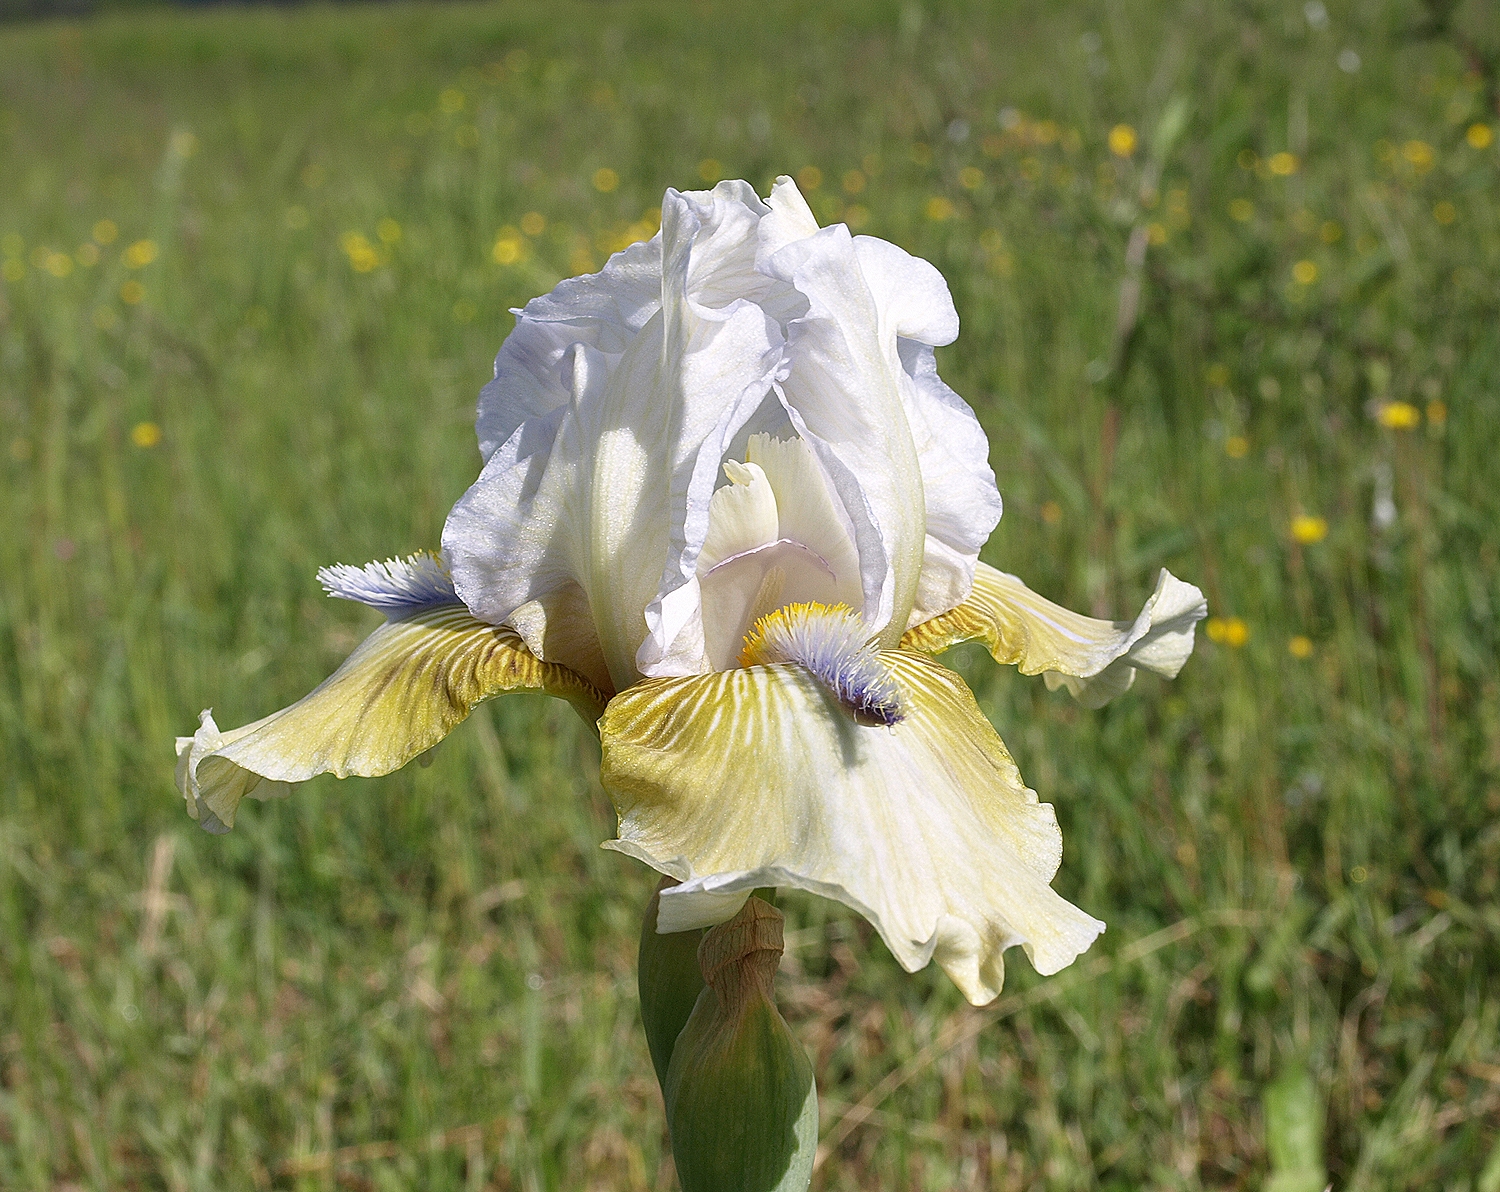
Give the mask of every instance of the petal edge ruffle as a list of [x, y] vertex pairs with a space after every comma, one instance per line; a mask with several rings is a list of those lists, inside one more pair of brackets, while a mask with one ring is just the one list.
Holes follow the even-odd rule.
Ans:
[[792, 886], [839, 900], [870, 919], [902, 966], [913, 972], [935, 958], [975, 1005], [994, 999], [1003, 983], [1003, 949], [1021, 943], [1040, 973], [1056, 972], [1086, 948], [1104, 927], [1050, 888], [1062, 851], [1053, 809], [1025, 787], [1010, 756], [957, 674], [920, 655], [899, 651], [882, 655], [902, 693], [905, 717], [892, 727], [858, 725], [800, 666], [759, 666], [705, 675], [647, 681], [615, 697], [601, 719], [601, 779], [620, 816], [619, 839], [608, 844], [681, 881], [662, 897], [659, 930], [678, 930], [727, 918], [756, 886]]
[[295, 784], [319, 774], [374, 776], [389, 773], [437, 744], [483, 700], [509, 690], [536, 689], [568, 699], [590, 723], [603, 711], [604, 699], [592, 684], [568, 668], [536, 659], [513, 628], [478, 622], [461, 604], [428, 609], [378, 627], [329, 678], [301, 700], [254, 723], [222, 733], [207, 710], [194, 736], [177, 738], [176, 782], [192, 816], [209, 832], [229, 831], [241, 799], [286, 796]]
[[1050, 689], [1064, 686], [1086, 707], [1100, 707], [1131, 687], [1138, 668], [1174, 679], [1193, 650], [1195, 625], [1208, 614], [1202, 591], [1161, 569], [1155, 589], [1136, 618], [1129, 621], [1105, 621], [1075, 613], [1036, 594], [1016, 577], [979, 563], [969, 597], [949, 611], [907, 631], [901, 647], [932, 655], [969, 640], [981, 640], [998, 663], [1017, 666], [1024, 675], [1043, 675]]

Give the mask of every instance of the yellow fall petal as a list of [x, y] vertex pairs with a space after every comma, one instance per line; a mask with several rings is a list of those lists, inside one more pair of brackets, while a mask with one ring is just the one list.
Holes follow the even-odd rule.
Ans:
[[969, 597], [955, 608], [907, 631], [901, 647], [933, 655], [964, 641], [981, 640], [998, 663], [1016, 665], [1024, 675], [1043, 675], [1050, 689], [1064, 686], [1085, 706], [1097, 708], [1130, 688], [1138, 668], [1173, 679], [1192, 652], [1195, 624], [1208, 614], [1202, 591], [1162, 570], [1155, 589], [1134, 621], [1105, 621], [1075, 613], [1038, 595], [1017, 578], [979, 562]]
[[510, 690], [537, 689], [569, 700], [591, 724], [603, 709], [604, 699], [591, 683], [566, 667], [538, 660], [513, 628], [480, 622], [459, 604], [429, 608], [377, 628], [330, 677], [299, 702], [251, 724], [222, 733], [206, 710], [196, 735], [177, 738], [177, 783], [191, 814], [206, 830], [222, 832], [232, 827], [240, 799], [286, 796], [295, 784], [319, 774], [374, 776], [389, 773], [438, 743], [483, 700]]
[[606, 846], [634, 856], [683, 883], [662, 893], [659, 929], [670, 932], [729, 918], [756, 886], [792, 886], [839, 900], [869, 918], [903, 966], [913, 972], [935, 958], [975, 1005], [992, 1000], [1002, 987], [1004, 948], [1021, 943], [1040, 973], [1056, 972], [1087, 947], [1104, 927], [1049, 888], [1061, 858], [1061, 840], [1052, 808], [1025, 787], [1008, 752], [957, 675], [922, 655], [893, 650], [880, 656], [901, 691], [903, 718], [891, 727], [860, 724], [800, 665], [780, 664], [644, 682], [614, 697], [601, 719], [602, 781], [620, 814], [619, 838]]

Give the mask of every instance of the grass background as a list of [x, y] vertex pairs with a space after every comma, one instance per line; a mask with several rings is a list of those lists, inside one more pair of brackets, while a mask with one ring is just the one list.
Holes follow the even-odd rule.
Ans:
[[[782, 1005], [813, 1056], [824, 1098], [820, 1189], [1318, 1188], [1500, 1190], [1500, 464], [1500, 185], [1493, 4], [1291, 3], [598, 3], [155, 13], [0, 28], [0, 1187], [645, 1189], [671, 1186], [660, 1104], [637, 1019], [633, 948], [651, 875], [596, 845], [613, 833], [592, 739], [564, 705], [524, 696], [488, 704], [421, 767], [379, 781], [312, 781], [289, 802], [249, 806], [229, 837], [199, 833], [173, 791], [171, 743], [207, 704], [234, 725], [293, 701], [335, 667], [375, 618], [320, 594], [314, 569], [426, 548], [477, 469], [472, 406], [515, 306], [651, 230], [663, 188], [797, 172], [818, 211], [929, 257], [949, 278], [965, 330], [939, 361], [987, 427], [1007, 512], [984, 556], [1052, 597], [1101, 615], [1132, 613], [1162, 564], [1205, 588], [1217, 620], [1177, 682], [1147, 681], [1100, 713], [961, 651], [955, 660], [1065, 831], [1059, 890], [1111, 926], [1087, 958], [1044, 981], [1014, 952], [1006, 995], [991, 1010], [971, 1010], [937, 970], [904, 975], [858, 917], [815, 899], [791, 898]], [[1295, 517], [1325, 518], [1326, 538], [1298, 541]]]

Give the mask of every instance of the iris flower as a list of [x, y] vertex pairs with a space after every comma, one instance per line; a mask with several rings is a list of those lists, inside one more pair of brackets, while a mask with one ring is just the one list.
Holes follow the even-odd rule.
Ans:
[[379, 608], [387, 618], [331, 677], [298, 703], [239, 729], [220, 731], [207, 710], [194, 737], [179, 738], [177, 780], [191, 814], [210, 832], [231, 828], [241, 799], [275, 797], [317, 774], [381, 776], [433, 747], [481, 701], [502, 692], [536, 689], [567, 699], [600, 734], [602, 782], [620, 817], [612, 847], [678, 881], [661, 895], [658, 930], [681, 931], [729, 919], [756, 887], [792, 887], [838, 900], [865, 916], [908, 971], [936, 960], [975, 1005], [1001, 991], [1004, 949], [1019, 943], [1042, 974], [1067, 966], [1104, 927], [1051, 889], [1062, 847], [1053, 807], [1038, 801], [962, 679], [934, 656], [965, 640], [1095, 707], [1126, 690], [1142, 668], [1171, 678], [1188, 657], [1205, 604], [1200, 591], [1165, 572], [1134, 620], [1100, 621], [1062, 609], [977, 558], [1002, 513], [985, 436], [970, 407], [938, 377], [933, 349], [956, 339], [959, 318], [937, 269], [886, 241], [819, 225], [791, 179], [781, 177], [765, 202], [743, 181], [664, 197], [661, 232], [520, 309], [477, 408], [483, 471], [447, 517], [440, 554], [319, 572], [328, 593]]

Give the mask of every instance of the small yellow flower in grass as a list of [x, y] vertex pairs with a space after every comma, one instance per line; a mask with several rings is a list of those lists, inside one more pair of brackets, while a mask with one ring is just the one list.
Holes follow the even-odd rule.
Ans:
[[397, 243], [402, 238], [402, 229], [400, 224], [394, 219], [388, 217], [379, 221], [376, 229], [378, 238], [387, 245]]
[[952, 218], [955, 213], [954, 203], [944, 196], [933, 196], [927, 200], [924, 211], [927, 219], [936, 222], [942, 222]]
[[1353, 884], [1362, 884], [1368, 880], [1369, 875], [1367, 867], [1363, 865], [1356, 865], [1350, 869], [1350, 879]]
[[113, 220], [105, 218], [99, 220], [93, 225], [92, 234], [94, 241], [102, 246], [112, 243], [118, 237], [118, 226]]
[[976, 167], [969, 166], [959, 170], [958, 179], [961, 186], [968, 190], [975, 190], [984, 184], [984, 173]]
[[1421, 413], [1416, 406], [1404, 401], [1391, 401], [1380, 406], [1377, 412], [1377, 421], [1386, 428], [1396, 430], [1414, 430], [1421, 422]]
[[1313, 261], [1304, 259], [1295, 263], [1292, 270], [1293, 279], [1298, 284], [1304, 286], [1310, 286], [1318, 280], [1319, 270], [1317, 264]]
[[132, 268], [143, 268], [156, 260], [159, 254], [159, 248], [156, 242], [150, 239], [142, 239], [131, 244], [125, 251], [124, 258], [127, 265]]
[[1205, 632], [1211, 641], [1237, 649], [1245, 645], [1249, 638], [1249, 627], [1242, 618], [1232, 616], [1228, 617], [1209, 617], [1205, 624]]
[[1431, 145], [1421, 140], [1409, 140], [1402, 146], [1401, 155], [1409, 163], [1418, 174], [1424, 174], [1432, 169], [1435, 162], [1435, 155]]
[[599, 167], [592, 176], [592, 184], [596, 190], [602, 193], [610, 193], [617, 189], [620, 181], [619, 174], [613, 169], [609, 167]]
[[1050, 500], [1042, 504], [1039, 511], [1042, 519], [1046, 524], [1055, 526], [1061, 522], [1063, 515], [1062, 508], [1058, 502]]
[[74, 254], [78, 264], [87, 267], [91, 267], [97, 264], [100, 259], [99, 247], [94, 242], [84, 242]]
[[72, 257], [64, 253], [50, 253], [46, 262], [46, 269], [53, 277], [61, 279], [70, 275], [74, 267], [74, 262]]
[[1280, 177], [1290, 176], [1298, 172], [1301, 163], [1298, 157], [1292, 153], [1284, 151], [1275, 154], [1270, 157], [1267, 164], [1271, 173]]
[[442, 112], [450, 115], [455, 114], [463, 110], [466, 102], [464, 93], [459, 89], [450, 87], [443, 90], [439, 97], [439, 107]]
[[145, 290], [141, 283], [133, 279], [124, 282], [119, 291], [121, 300], [128, 305], [137, 305], [145, 299]]
[[544, 232], [548, 222], [541, 213], [534, 211], [529, 211], [522, 216], [520, 222], [520, 228], [522, 232], [531, 237], [539, 236]]
[[491, 251], [492, 259], [498, 264], [504, 266], [514, 265], [522, 256], [524, 244], [517, 229], [507, 225], [500, 230]]
[[862, 193], [866, 189], [867, 179], [865, 173], [858, 169], [853, 169], [846, 172], [842, 179], [842, 187], [845, 193], [852, 196]]
[[1224, 453], [1233, 459], [1242, 459], [1249, 453], [1249, 442], [1246, 437], [1239, 435], [1231, 435], [1224, 440]]
[[1311, 545], [1322, 541], [1328, 534], [1328, 523], [1324, 517], [1304, 514], [1293, 518], [1290, 525], [1290, 532], [1295, 541], [1303, 545]]
[[372, 272], [380, 263], [379, 254], [362, 233], [350, 231], [343, 234], [340, 239], [340, 245], [348, 257], [351, 268], [360, 273]]
[[722, 176], [721, 163], [716, 159], [709, 157], [701, 160], [698, 166], [698, 173], [701, 180], [707, 183], [716, 183]]
[[1490, 146], [1493, 141], [1493, 133], [1489, 125], [1482, 123], [1473, 123], [1467, 130], [1465, 136], [1466, 141], [1470, 147], [1476, 150], [1482, 150]]
[[159, 444], [162, 438], [162, 431], [159, 425], [151, 421], [143, 421], [136, 424], [131, 431], [131, 441], [137, 447], [143, 449], [149, 449]]
[[1244, 198], [1238, 198], [1230, 202], [1228, 209], [1231, 218], [1238, 222], [1249, 222], [1254, 218], [1255, 210], [1253, 203], [1249, 200]]
[[1288, 640], [1288, 651], [1291, 656], [1300, 660], [1310, 658], [1314, 651], [1314, 645], [1310, 638], [1304, 635], [1295, 635]]
[[1120, 158], [1130, 158], [1136, 150], [1138, 143], [1137, 131], [1129, 124], [1122, 123], [1114, 126], [1110, 131], [1107, 139], [1108, 147], [1111, 153]]
[[0, 269], [0, 273], [6, 281], [17, 282], [25, 278], [26, 266], [23, 260], [15, 257], [7, 257]]
[[1427, 403], [1426, 410], [1426, 415], [1429, 425], [1436, 428], [1441, 427], [1445, 424], [1448, 416], [1448, 409], [1446, 403], [1440, 399], [1434, 398]]
[[1453, 223], [1457, 218], [1458, 213], [1455, 204], [1447, 200], [1441, 200], [1434, 205], [1433, 212], [1433, 217], [1438, 224], [1445, 226]]
[[818, 166], [809, 164], [798, 171], [797, 180], [799, 187], [805, 191], [815, 191], [821, 187], [823, 180], [823, 172]]

